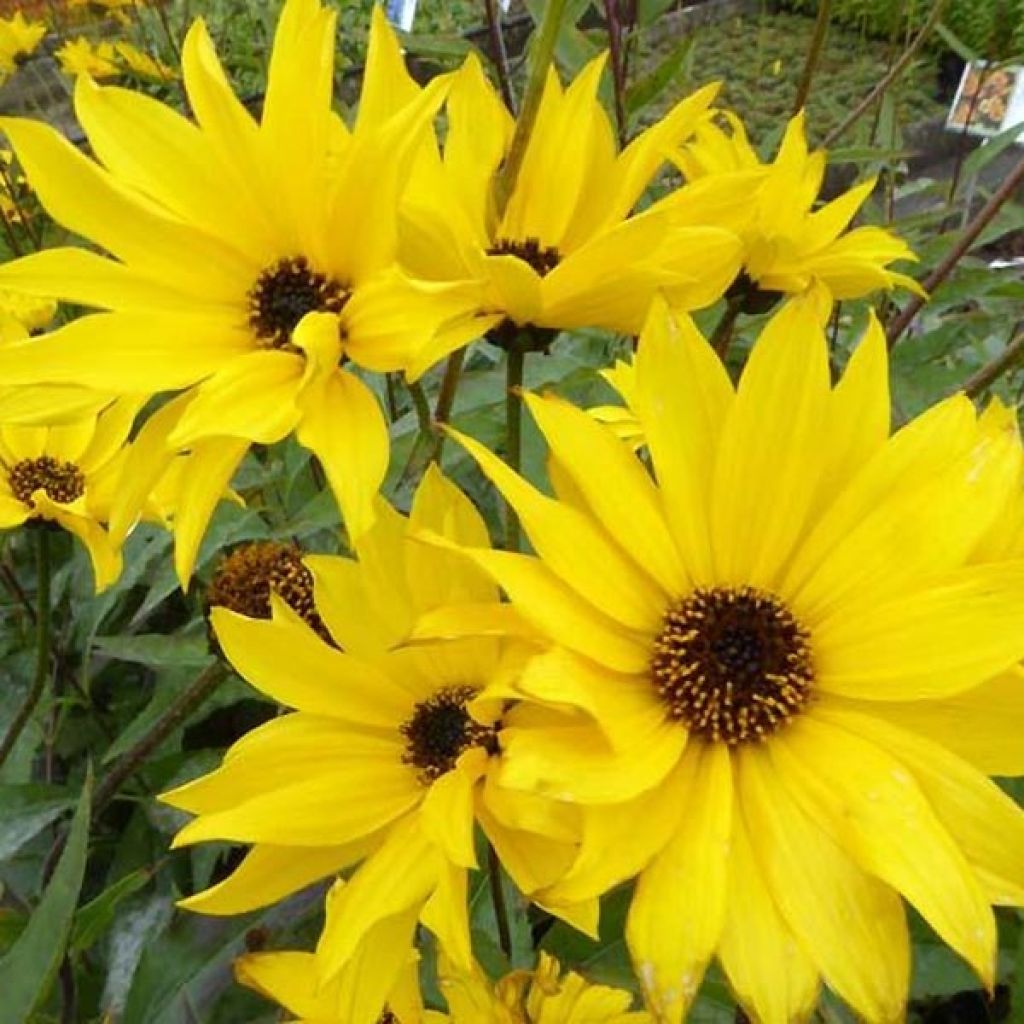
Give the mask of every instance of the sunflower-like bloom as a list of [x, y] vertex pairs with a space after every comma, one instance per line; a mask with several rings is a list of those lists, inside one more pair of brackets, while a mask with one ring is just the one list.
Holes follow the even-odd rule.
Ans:
[[0, 78], [6, 78], [29, 56], [35, 51], [47, 30], [45, 22], [28, 21], [19, 9], [11, 18], [0, 18]]
[[[564, 89], [551, 69], [515, 187], [504, 202], [497, 192], [515, 125], [474, 57], [469, 58], [455, 79], [448, 101], [449, 126], [443, 151], [423, 154], [403, 203], [401, 254], [405, 264], [426, 279], [481, 282], [477, 303], [479, 330], [501, 327], [497, 339], [529, 326], [549, 332], [589, 325], [637, 334], [653, 293], [663, 292], [676, 308], [691, 309], [712, 304], [726, 289], [739, 269], [739, 243], [731, 233], [716, 226], [676, 226], [680, 211], [689, 208], [683, 195], [672, 212], [630, 214], [671, 150], [690, 134], [718, 90], [710, 85], [682, 101], [661, 120], [617, 153], [613, 129], [596, 93], [606, 60], [597, 57]], [[460, 342], [455, 336], [440, 336], [418, 364], [424, 367]]]
[[[287, 0], [277, 29], [262, 117], [258, 124], [231, 90], [201, 19], [191, 27], [183, 48], [183, 74], [194, 123], [146, 95], [78, 79], [74, 106], [97, 161], [87, 158], [47, 125], [29, 120], [6, 120], [2, 123], [43, 206], [62, 225], [108, 251], [112, 258], [74, 247], [50, 249], [0, 267], [0, 284], [109, 311], [80, 317], [31, 346], [0, 352], [0, 379], [6, 384], [71, 383], [110, 392], [154, 393], [187, 389], [188, 399], [155, 426], [170, 451], [216, 443], [205, 467], [200, 506], [221, 492], [250, 442], [273, 443], [292, 433], [320, 456], [353, 535], [367, 527], [388, 456], [387, 432], [376, 397], [357, 375], [339, 365], [343, 359], [375, 371], [398, 370], [453, 312], [458, 288], [416, 284], [394, 270], [397, 203], [418, 141], [444, 96], [443, 80], [419, 90], [405, 71], [397, 41], [379, 6], [375, 8], [359, 114], [351, 132], [331, 111], [335, 12], [311, 0]], [[175, 552], [180, 576], [187, 580], [195, 553], [194, 536]]]
[[[758, 311], [775, 295], [802, 293], [814, 282], [825, 284], [835, 299], [855, 299], [879, 288], [903, 287], [921, 294], [921, 287], [911, 276], [888, 269], [891, 263], [917, 259], [908, 245], [891, 231], [875, 226], [847, 227], [876, 186], [876, 178], [868, 179], [815, 210], [827, 163], [825, 151], [808, 151], [803, 112], [791, 119], [773, 162], [763, 165], [749, 143], [740, 120], [727, 116], [728, 131], [708, 118], [697, 130], [694, 139], [672, 158], [717, 220], [737, 233], [744, 243], [743, 275], [730, 292], [746, 299], [749, 311]], [[663, 201], [670, 206], [677, 200], [671, 197]]]
[[419, 990], [416, 953], [407, 947], [397, 946], [399, 970], [384, 993], [376, 983], [380, 956], [393, 959], [395, 950], [378, 944], [366, 960], [360, 982], [373, 997], [357, 1003], [359, 985], [345, 991], [344, 979], [320, 986], [315, 955], [291, 951], [245, 955], [235, 962], [236, 979], [278, 1003], [306, 1024], [362, 1024], [365, 1020], [395, 1024], [651, 1024], [648, 1013], [630, 1011], [633, 995], [628, 991], [592, 984], [575, 972], [564, 972], [556, 959], [542, 951], [534, 971], [516, 970], [492, 984], [475, 963], [470, 970], [457, 970], [443, 956], [439, 965], [440, 989], [448, 1005], [448, 1013], [425, 1010]]
[[112, 542], [102, 524], [106, 522], [126, 442], [140, 403], [137, 399], [123, 398], [100, 414], [58, 426], [49, 427], [9, 425], [0, 426], [0, 529], [8, 529], [30, 521], [52, 522], [80, 538], [92, 561], [96, 590], [102, 590], [118, 578], [122, 567], [119, 547]]
[[[207, 913], [237, 913], [275, 900], [311, 882], [363, 861], [332, 902], [319, 952], [325, 981], [352, 962], [367, 935], [383, 922], [402, 915], [410, 939], [417, 918], [434, 932], [455, 962], [465, 967], [471, 959], [466, 894], [467, 870], [476, 866], [474, 822], [479, 823], [513, 880], [528, 894], [550, 885], [575, 856], [576, 808], [498, 787], [500, 722], [517, 720], [518, 711], [505, 709], [504, 693], [530, 649], [525, 640], [481, 637], [404, 646], [414, 624], [448, 604], [481, 626], [528, 629], [497, 602], [497, 589], [486, 576], [456, 556], [408, 540], [409, 532], [438, 531], [457, 544], [486, 544], [486, 527], [469, 502], [434, 469], [418, 488], [408, 522], [381, 502], [376, 522], [359, 543], [359, 561], [330, 556], [306, 558], [315, 582], [316, 612], [335, 644], [329, 644], [275, 592], [270, 595], [272, 619], [259, 621], [215, 606], [209, 616], [220, 647], [241, 675], [268, 696], [298, 710], [264, 725], [232, 746], [219, 770], [166, 794], [165, 801], [198, 816], [176, 836], [175, 846], [216, 839], [256, 844], [235, 873], [219, 885], [184, 902], [184, 906]], [[578, 905], [549, 904], [551, 910], [592, 931], [597, 904], [589, 898]]]
[[[466, 554], [499, 582], [522, 617], [549, 638], [549, 649], [529, 662], [516, 686], [525, 697], [559, 708], [560, 726], [504, 727], [498, 737], [504, 753], [501, 781], [582, 805], [585, 820], [579, 858], [545, 897], [580, 900], [638, 875], [625, 932], [638, 977], [658, 1021], [682, 1020], [711, 958], [717, 955], [741, 1005], [757, 1022], [784, 1024], [811, 1012], [821, 979], [868, 1022], [903, 1021], [911, 955], [902, 896], [991, 987], [997, 954], [993, 904], [1024, 905], [1024, 813], [986, 775], [1024, 773], [1024, 685], [992, 683], [1024, 654], [1024, 560], [975, 555], [1020, 485], [1021, 447], [1015, 422], [999, 410], [979, 418], [963, 394], [943, 401], [890, 436], [885, 336], [874, 322], [833, 388], [824, 329], [828, 300], [818, 289], [782, 308], [757, 341], [737, 389], [697, 329], [655, 305], [636, 354], [634, 405], [656, 477], [614, 434], [587, 414], [552, 396], [526, 399], [549, 448], [554, 497], [544, 496], [471, 438], [460, 441], [517, 511], [537, 556], [478, 550]], [[455, 616], [433, 622], [433, 635], [457, 636], [466, 628]]]
[[67, 40], [54, 54], [63, 72], [69, 76], [77, 78], [84, 76], [95, 79], [113, 78], [120, 74], [113, 45], [108, 41], [103, 40], [95, 44], [89, 39], [82, 35], [73, 40]]

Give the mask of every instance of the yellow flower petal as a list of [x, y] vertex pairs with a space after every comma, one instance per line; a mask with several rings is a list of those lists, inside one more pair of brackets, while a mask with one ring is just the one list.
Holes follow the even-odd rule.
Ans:
[[460, 765], [443, 775], [429, 786], [420, 808], [421, 826], [424, 836], [441, 848], [449, 861], [464, 868], [477, 868], [477, 861], [474, 846], [474, 790], [476, 782], [475, 775]]
[[812, 715], [804, 715], [770, 743], [773, 767], [798, 803], [825, 828], [834, 841], [865, 870], [902, 893], [951, 948], [965, 958], [989, 987], [993, 983], [996, 945], [994, 916], [966, 859], [936, 816], [910, 772], [900, 762], [879, 747]]
[[729, 893], [729, 855], [733, 808], [731, 757], [725, 746], [695, 743], [688, 749], [672, 782], [671, 793], [679, 808], [672, 838], [640, 875], [628, 917], [626, 933], [629, 950], [648, 1005], [664, 1024], [680, 1024], [691, 1005], [723, 930]]
[[756, 836], [754, 851], [765, 881], [783, 918], [802, 942], [827, 984], [865, 1021], [894, 1022], [904, 1020], [910, 970], [910, 946], [902, 901], [893, 889], [865, 873], [793, 802], [763, 749], [753, 746], [741, 749], [737, 758], [739, 791], [744, 819], [751, 835]]

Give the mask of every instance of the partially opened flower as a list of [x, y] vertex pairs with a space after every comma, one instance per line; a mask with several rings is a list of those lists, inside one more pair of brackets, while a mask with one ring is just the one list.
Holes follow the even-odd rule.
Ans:
[[105, 40], [95, 43], [82, 35], [72, 40], [67, 40], [54, 53], [62, 71], [69, 76], [77, 78], [84, 76], [96, 79], [114, 78], [121, 73], [116, 61], [113, 45]]
[[[712, 304], [732, 281], [738, 269], [738, 243], [734, 236], [717, 226], [676, 226], [674, 212], [654, 215], [633, 212], [670, 151], [689, 135], [717, 91], [710, 86], [681, 101], [663, 118], [618, 153], [614, 133], [597, 94], [605, 58], [592, 60], [566, 89], [551, 69], [515, 185], [509, 197], [500, 196], [502, 164], [508, 156], [514, 124], [473, 56], [456, 77], [448, 103], [449, 127], [442, 154], [422, 157], [403, 205], [402, 259], [417, 275], [438, 280], [479, 280], [478, 326], [500, 340], [511, 338], [523, 327], [553, 332], [574, 327], [597, 326], [632, 333], [638, 332], [652, 295], [662, 291], [677, 308], [690, 309]], [[441, 335], [416, 366], [425, 366], [461, 340]]]
[[[728, 117], [728, 130], [708, 120], [674, 159], [707, 206], [715, 209], [719, 221], [736, 232], [744, 242], [743, 274], [730, 293], [745, 300], [750, 311], [757, 311], [780, 294], [799, 294], [816, 282], [826, 285], [834, 299], [854, 299], [880, 288], [902, 287], [921, 293], [920, 285], [906, 274], [889, 269], [892, 263], [917, 259], [907, 244], [890, 230], [874, 226], [848, 227], [875, 188], [876, 178], [870, 178], [816, 209], [825, 174], [826, 154], [821, 150], [810, 152], [806, 141], [803, 112], [790, 121], [774, 161], [763, 165], [749, 144], [739, 119]], [[671, 197], [664, 201], [670, 207], [676, 200]]]
[[[407, 76], [396, 39], [379, 6], [374, 11], [366, 73], [356, 125], [350, 131], [332, 111], [335, 12], [311, 0], [287, 0], [276, 34], [262, 116], [258, 123], [231, 90], [201, 19], [191, 27], [183, 48], [184, 84], [196, 123], [142, 93], [101, 86], [82, 76], [75, 87], [75, 109], [97, 160], [89, 159], [45, 123], [9, 118], [3, 126], [41, 202], [56, 221], [110, 253], [109, 257], [79, 248], [48, 249], [0, 267], [0, 284], [101, 309], [65, 325], [31, 347], [0, 352], [0, 379], [8, 384], [71, 383], [111, 392], [153, 393], [185, 389], [189, 398], [149, 429], [170, 452], [216, 444], [196, 502], [211, 507], [251, 442], [273, 443], [293, 432], [320, 456], [353, 536], [367, 527], [388, 457], [387, 431], [373, 392], [342, 360], [376, 371], [398, 370], [464, 305], [455, 286], [418, 285], [394, 269], [397, 203], [418, 145], [444, 95], [443, 79], [422, 90]], [[195, 554], [194, 537], [177, 538], [178, 573], [187, 581]]]
[[29, 522], [54, 523], [80, 538], [92, 560], [96, 589], [101, 590], [118, 578], [121, 568], [120, 550], [111, 540], [104, 527], [108, 511], [108, 490], [117, 477], [117, 464], [140, 403], [137, 399], [124, 398], [99, 415], [54, 427], [0, 425], [0, 528], [7, 529]]
[[[318, 955], [325, 982], [351, 963], [371, 931], [397, 915], [407, 915], [407, 946], [417, 918], [435, 933], [454, 961], [465, 967], [471, 961], [466, 875], [477, 863], [474, 824], [479, 824], [519, 889], [530, 894], [553, 884], [575, 853], [575, 809], [550, 800], [504, 790], [496, 784], [502, 754], [496, 738], [502, 722], [517, 722], [519, 710], [505, 706], [509, 684], [532, 649], [524, 640], [482, 636], [417, 645], [405, 643], [419, 620], [448, 605], [461, 609], [484, 632], [484, 623], [507, 630], [514, 619], [485, 575], [450, 553], [412, 542], [410, 535], [426, 529], [462, 544], [486, 544], [487, 528], [467, 500], [433, 468], [419, 487], [408, 522], [381, 502], [376, 522], [359, 543], [359, 561], [322, 555], [304, 560], [313, 575], [316, 610], [335, 644], [328, 644], [274, 593], [270, 620], [253, 619], [216, 606], [209, 616], [221, 647], [240, 674], [268, 696], [298, 710], [267, 723], [232, 746], [219, 770], [164, 795], [167, 802], [198, 816], [177, 835], [175, 846], [216, 839], [255, 845], [231, 877], [183, 904], [207, 913], [234, 913], [269, 903], [313, 881], [362, 862], [332, 900]], [[588, 898], [579, 904], [550, 903], [550, 909], [590, 929], [597, 904]]]
[[[368, 933], [359, 953], [348, 966], [325, 983], [322, 979], [314, 953], [287, 951], [246, 954], [235, 961], [235, 976], [239, 982], [279, 1004], [296, 1020], [308, 1024], [438, 1024], [447, 1020], [446, 1015], [424, 1010], [418, 978], [419, 956], [409, 941], [409, 930], [415, 919], [407, 914], [384, 920]], [[337, 886], [328, 896], [329, 907], [340, 890]]]
[[634, 403], [654, 472], [594, 418], [553, 396], [526, 399], [551, 452], [553, 498], [540, 493], [474, 440], [460, 440], [518, 513], [537, 556], [472, 549], [467, 555], [499, 582], [520, 614], [548, 638], [548, 650], [528, 663], [516, 687], [523, 696], [558, 710], [561, 721], [502, 728], [503, 783], [555, 796], [584, 808], [583, 842], [573, 867], [545, 896], [581, 900], [638, 875], [627, 925], [627, 942], [648, 1003], [660, 1022], [681, 1021], [712, 957], [718, 957], [742, 1007], [755, 1021], [783, 1024], [811, 1013], [822, 980], [866, 1021], [904, 1020], [911, 954], [902, 896], [991, 988], [995, 971], [996, 935], [992, 904], [1024, 905], [1024, 813], [986, 775], [1024, 772], [1024, 686], [1004, 682], [990, 705], [987, 681], [1014, 667], [1024, 653], [1024, 560], [974, 555], [1020, 486], [1021, 444], [1012, 416], [978, 416], [963, 394], [940, 403], [890, 436], [885, 340], [873, 323], [836, 386], [831, 386], [822, 296], [813, 293], [786, 305], [757, 341], [737, 389], [696, 328], [655, 305], [636, 356]]
[[122, 40], [113, 44], [115, 53], [120, 62], [130, 71], [143, 78], [157, 82], [167, 82], [174, 81], [178, 76], [176, 71], [157, 58], [126, 41]]

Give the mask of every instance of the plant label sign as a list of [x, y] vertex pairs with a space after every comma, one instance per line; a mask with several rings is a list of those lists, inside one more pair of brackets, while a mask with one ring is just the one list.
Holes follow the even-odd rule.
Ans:
[[413, 26], [418, 0], [388, 0], [386, 8], [386, 14], [389, 21], [403, 32], [410, 32]]
[[[965, 68], [958, 90], [947, 119], [947, 128], [985, 137], [993, 137], [1017, 125], [1024, 124], [1024, 67], [1008, 65], [996, 67], [982, 61], [970, 62]], [[1024, 138], [1018, 138], [1018, 143], [1024, 143]]]

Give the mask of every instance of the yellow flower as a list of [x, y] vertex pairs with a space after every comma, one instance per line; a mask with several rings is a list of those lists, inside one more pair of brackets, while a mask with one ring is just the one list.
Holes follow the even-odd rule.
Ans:
[[[501, 325], [495, 337], [514, 335], [519, 327], [532, 326], [549, 332], [590, 325], [636, 333], [654, 292], [666, 293], [673, 305], [684, 310], [712, 304], [724, 291], [738, 271], [738, 244], [734, 236], [718, 227], [675, 225], [676, 212], [630, 214], [671, 150], [690, 134], [717, 90], [711, 85], [688, 97], [619, 154], [610, 123], [597, 95], [605, 58], [594, 59], [565, 90], [551, 70], [515, 187], [503, 207], [497, 194], [499, 171], [507, 155], [514, 125], [474, 56], [469, 58], [457, 76], [448, 101], [449, 128], [442, 154], [424, 152], [403, 206], [402, 259], [416, 274], [440, 280], [479, 279], [478, 326], [482, 331]], [[442, 336], [416, 366], [425, 366], [461, 341]]]
[[470, 970], [458, 970], [442, 956], [439, 963], [440, 989], [448, 1005], [448, 1013], [424, 1010], [419, 990], [416, 953], [404, 945], [387, 945], [384, 934], [368, 949], [358, 987], [351, 975], [320, 986], [315, 955], [296, 952], [281, 952], [244, 955], [235, 962], [236, 979], [278, 1003], [307, 1024], [463, 1024], [650, 1024], [652, 1018], [645, 1012], [629, 1012], [633, 996], [627, 991], [590, 983], [575, 972], [564, 972], [556, 959], [541, 951], [535, 970], [516, 970], [492, 984], [474, 962]]
[[118, 58], [129, 70], [142, 77], [158, 82], [165, 82], [174, 81], [178, 76], [176, 71], [156, 58], [125, 41], [114, 42], [114, 49]]
[[[857, 298], [879, 288], [904, 287], [921, 294], [921, 288], [913, 278], [887, 268], [891, 263], [917, 259], [905, 242], [889, 230], [869, 225], [847, 230], [852, 218], [875, 189], [876, 179], [872, 177], [815, 210], [815, 204], [823, 182], [826, 160], [824, 151], [808, 152], [802, 112], [790, 121], [774, 162], [763, 165], [755, 154], [738, 119], [727, 114], [729, 132], [707, 119], [698, 131], [694, 140], [673, 157], [676, 163], [693, 185], [704, 203], [715, 210], [718, 221], [736, 232], [744, 242], [744, 274], [729, 293], [746, 299], [748, 310], [757, 312], [773, 295], [801, 293], [816, 282], [826, 285], [835, 300]], [[671, 196], [663, 202], [671, 206], [676, 200]]]
[[[574, 857], [576, 809], [495, 785], [502, 755], [495, 739], [501, 721], [516, 723], [519, 711], [505, 708], [506, 689], [530, 649], [524, 640], [480, 637], [408, 646], [412, 629], [439, 614], [455, 614], [479, 630], [530, 630], [498, 600], [496, 586], [457, 556], [409, 541], [409, 533], [431, 529], [458, 544], [486, 544], [486, 527], [470, 503], [433, 468], [418, 488], [408, 522], [381, 501], [375, 524], [359, 543], [359, 561], [325, 555], [304, 560], [315, 581], [316, 612], [335, 644], [328, 644], [277, 593], [271, 594], [272, 619], [252, 619], [218, 606], [209, 615], [219, 645], [240, 674], [265, 694], [298, 711], [272, 720], [234, 745], [217, 771], [166, 794], [162, 799], [198, 816], [176, 836], [175, 847], [219, 838], [255, 846], [231, 877], [182, 905], [205, 913], [230, 914], [267, 904], [317, 879], [362, 862], [332, 900], [319, 950], [322, 975], [327, 981], [355, 959], [367, 936], [384, 922], [401, 915], [408, 945], [417, 918], [437, 935], [449, 956], [463, 968], [471, 962], [466, 873], [476, 865], [474, 822], [479, 824], [521, 892], [532, 893], [552, 884]], [[543, 902], [550, 910], [591, 931], [596, 923], [596, 900]]]
[[27, 21], [21, 11], [16, 11], [12, 18], [0, 18], [0, 73], [4, 78], [16, 69], [21, 62], [35, 51], [47, 30], [45, 22]]
[[[1024, 814], [986, 775], [1024, 774], [1024, 686], [986, 683], [1012, 669], [1024, 653], [1024, 561], [973, 554], [1020, 489], [1021, 445], [1012, 417], [978, 417], [963, 394], [943, 401], [891, 436], [885, 336], [875, 322], [832, 388], [824, 326], [829, 303], [818, 289], [786, 305], [761, 333], [737, 389], [695, 326], [655, 305], [637, 351], [633, 408], [643, 429], [655, 477], [607, 428], [557, 397], [526, 397], [549, 448], [555, 498], [545, 497], [470, 438], [460, 441], [517, 511], [537, 556], [476, 549], [466, 554], [500, 583], [520, 615], [548, 638], [548, 650], [529, 662], [516, 685], [522, 696], [558, 708], [562, 727], [504, 727], [502, 782], [581, 805], [585, 819], [579, 858], [543, 898], [581, 900], [638, 875], [627, 925], [627, 943], [647, 999], [659, 1021], [677, 1024], [687, 1012], [709, 960], [717, 955], [741, 1005], [755, 1021], [784, 1024], [812, 1011], [821, 979], [867, 1022], [904, 1020], [910, 952], [902, 895], [991, 988], [997, 947], [992, 904], [1024, 905]], [[467, 632], [452, 616], [442, 636]]]
[[74, 77], [87, 76], [93, 79], [101, 79], [115, 77], [120, 74], [112, 44], [103, 40], [95, 45], [86, 37], [80, 36], [75, 39], [67, 41], [54, 53], [63, 72]]
[[0, 529], [10, 529], [33, 519], [53, 522], [77, 536], [86, 547], [92, 561], [97, 592], [105, 588], [121, 574], [121, 554], [101, 524], [106, 520], [108, 509], [107, 495], [116, 478], [118, 461], [140, 403], [137, 399], [125, 398], [98, 415], [54, 427], [0, 425]]
[[[353, 536], [372, 520], [372, 500], [388, 466], [388, 432], [375, 395], [341, 360], [375, 371], [400, 370], [465, 303], [457, 286], [420, 285], [394, 270], [397, 201], [417, 146], [444, 94], [443, 80], [421, 90], [405, 72], [398, 43], [380, 8], [375, 6], [366, 73], [356, 125], [350, 130], [331, 112], [335, 12], [311, 0], [287, 0], [276, 35], [262, 120], [258, 124], [231, 91], [202, 20], [193, 24], [183, 47], [184, 84], [197, 124], [144, 94], [99, 86], [83, 75], [75, 88], [75, 108], [97, 161], [90, 160], [44, 123], [8, 119], [2, 123], [42, 204], [57, 222], [112, 254], [111, 259], [80, 248], [53, 248], [0, 267], [0, 284], [107, 310], [81, 317], [28, 347], [0, 352], [0, 378], [9, 384], [72, 383], [103, 391], [149, 393], [186, 389], [187, 399], [158, 424], [172, 450], [212, 446], [194, 501], [210, 509], [251, 442], [274, 443], [292, 432], [319, 455]], [[201, 516], [197, 534], [176, 545], [177, 572], [187, 581], [206, 520]]]
[[39, 331], [49, 325], [56, 314], [57, 304], [54, 298], [24, 293], [9, 289], [0, 288], [0, 342], [23, 339], [28, 333]]

